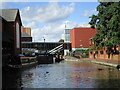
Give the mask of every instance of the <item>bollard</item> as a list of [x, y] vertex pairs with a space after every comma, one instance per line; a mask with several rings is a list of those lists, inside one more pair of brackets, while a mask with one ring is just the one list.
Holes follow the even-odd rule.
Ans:
[[116, 69], [117, 68], [119, 71], [120, 69], [120, 65], [117, 65]]

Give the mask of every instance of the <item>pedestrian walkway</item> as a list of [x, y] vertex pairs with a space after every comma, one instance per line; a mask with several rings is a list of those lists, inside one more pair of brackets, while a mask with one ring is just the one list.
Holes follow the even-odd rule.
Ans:
[[120, 59], [119, 61], [117, 60], [112, 60], [104, 59], [100, 59], [88, 58], [81, 58], [81, 60], [94, 60], [103, 62], [115, 64], [120, 64]]
[[80, 61], [80, 59], [74, 57], [68, 56], [67, 55], [64, 59], [66, 60], [64, 61]]
[[105, 65], [115, 67], [117, 67], [118, 64], [120, 64], [120, 61], [116, 60], [113, 60], [101, 59], [87, 58], [81, 58], [81, 59], [70, 56], [66, 56], [65, 59], [65, 61], [79, 61], [84, 60], [89, 61], [93, 63]]

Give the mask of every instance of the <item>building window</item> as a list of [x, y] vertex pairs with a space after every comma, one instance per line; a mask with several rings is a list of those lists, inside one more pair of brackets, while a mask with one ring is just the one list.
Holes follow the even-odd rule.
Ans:
[[100, 51], [100, 54], [104, 54], [103, 51]]
[[94, 52], [90, 51], [90, 55], [91, 54]]
[[64, 35], [65, 39], [65, 42], [70, 42], [70, 29], [65, 29], [64, 33], [65, 37]]
[[98, 51], [95, 51], [96, 54], [98, 54]]
[[16, 26], [16, 48], [20, 48], [20, 36], [19, 29], [19, 25], [17, 21]]

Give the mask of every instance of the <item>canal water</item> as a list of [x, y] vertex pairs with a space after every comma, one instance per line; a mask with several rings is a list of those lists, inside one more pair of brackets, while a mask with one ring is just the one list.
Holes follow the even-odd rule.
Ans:
[[72, 62], [67, 62], [63, 61], [63, 62], [52, 64], [41, 64], [31, 68], [26, 69], [19, 71], [9, 71], [3, 74], [3, 88], [23, 88], [23, 89], [24, 90], [24, 88], [116, 88], [120, 88], [120, 76], [119, 78], [120, 72], [116, 69], [111, 67], [95, 64], [88, 62], [84, 61]]

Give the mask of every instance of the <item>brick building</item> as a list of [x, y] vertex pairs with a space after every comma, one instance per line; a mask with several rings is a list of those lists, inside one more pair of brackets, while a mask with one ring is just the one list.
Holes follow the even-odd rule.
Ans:
[[14, 56], [20, 53], [21, 53], [21, 28], [22, 24], [19, 11], [18, 9], [0, 9], [1, 14], [0, 17], [0, 21], [2, 24], [2, 55], [3, 65], [4, 63], [7, 64], [8, 58], [8, 56]]
[[92, 38], [96, 33], [96, 29], [89, 28], [83, 27], [76, 27], [78, 28], [74, 28], [70, 30], [70, 41], [72, 44], [72, 50], [81, 49], [79, 48], [86, 49], [90, 47], [89, 41], [91, 37]]
[[104, 59], [109, 60], [118, 60], [119, 62], [120, 58], [120, 43], [116, 48], [117, 52], [115, 52], [115, 50], [116, 49], [112, 48], [112, 51], [110, 55], [108, 55], [107, 51], [107, 47], [102, 47], [96, 50], [97, 49], [93, 48], [95, 43], [91, 40], [93, 39], [90, 40], [90, 45], [92, 49], [89, 51], [89, 58], [103, 59], [106, 60]]
[[24, 42], [32, 42], [31, 32], [31, 28], [25, 27], [22, 26], [21, 29], [21, 41]]

